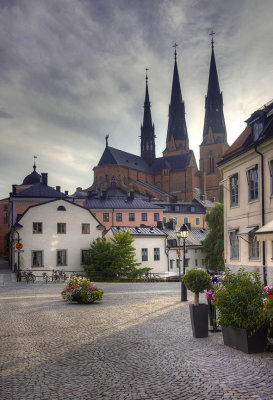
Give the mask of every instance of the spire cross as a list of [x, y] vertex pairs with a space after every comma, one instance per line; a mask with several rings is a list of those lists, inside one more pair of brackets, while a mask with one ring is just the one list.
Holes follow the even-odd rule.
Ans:
[[175, 49], [174, 56], [175, 54], [175, 61], [176, 59], [177, 54], [176, 49], [178, 46], [179, 45], [175, 42], [173, 46]]
[[33, 169], [36, 170], [35, 158], [36, 160], [37, 158], [38, 157], [34, 155], [33, 158], [34, 156], [34, 162]]
[[147, 71], [150, 69], [146, 68], [145, 67], [146, 72], [146, 76], [145, 80], [146, 78], [146, 84], [148, 80]]
[[212, 50], [214, 46], [214, 42], [213, 37], [215, 35], [215, 31], [214, 33], [213, 30], [212, 31], [209, 35], [213, 38], [211, 40]]

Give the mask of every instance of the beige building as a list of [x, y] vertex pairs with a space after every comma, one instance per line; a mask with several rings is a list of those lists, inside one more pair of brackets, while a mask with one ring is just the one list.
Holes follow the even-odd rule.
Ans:
[[[242, 267], [252, 271], [259, 270], [265, 283], [273, 284], [273, 255], [272, 238], [269, 240], [259, 241], [259, 234], [258, 230], [273, 220], [273, 101], [272, 101], [253, 113], [247, 121], [247, 127], [225, 154], [222, 161], [218, 165], [223, 175], [224, 210], [225, 242], [225, 265], [235, 271]], [[264, 235], [261, 239], [267, 239]]]

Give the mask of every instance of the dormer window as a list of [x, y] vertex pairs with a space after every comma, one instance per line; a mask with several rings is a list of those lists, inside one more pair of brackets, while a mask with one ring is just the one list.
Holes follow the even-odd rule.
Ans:
[[253, 125], [253, 138], [255, 142], [259, 137], [263, 129], [263, 123], [261, 122], [255, 122]]
[[57, 211], [66, 211], [66, 208], [62, 205], [60, 205], [57, 209]]

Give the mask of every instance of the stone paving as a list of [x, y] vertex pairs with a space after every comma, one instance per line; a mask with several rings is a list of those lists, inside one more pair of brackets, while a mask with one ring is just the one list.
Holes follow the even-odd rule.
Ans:
[[211, 333], [207, 339], [193, 339], [190, 325], [188, 303], [180, 303], [180, 283], [106, 284], [97, 284], [105, 290], [103, 302], [91, 305], [66, 304], [59, 295], [63, 284], [33, 284], [17, 283], [5, 278], [0, 288], [1, 342], [0, 363], [1, 367], [0, 396], [1, 400], [131, 400], [168, 400], [259, 399], [268, 400], [273, 399], [273, 353], [248, 355], [224, 346], [221, 333]]

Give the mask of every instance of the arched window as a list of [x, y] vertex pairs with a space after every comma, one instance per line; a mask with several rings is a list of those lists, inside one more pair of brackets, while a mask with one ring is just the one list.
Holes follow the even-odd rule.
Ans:
[[57, 209], [57, 211], [66, 211], [66, 208], [62, 205], [60, 205]]
[[212, 150], [209, 154], [209, 165], [210, 173], [213, 173], [214, 171], [214, 158]]

